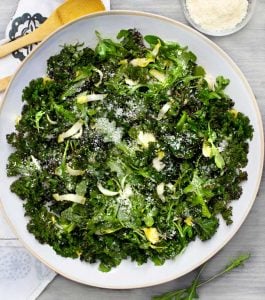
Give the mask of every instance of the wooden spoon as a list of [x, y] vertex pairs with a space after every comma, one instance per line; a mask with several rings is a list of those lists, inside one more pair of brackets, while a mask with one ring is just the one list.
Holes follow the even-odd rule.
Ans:
[[6, 76], [8, 77], [1, 78], [0, 81], [0, 92], [3, 92], [7, 87], [10, 81], [12, 76]]
[[15, 40], [1, 46], [0, 47], [0, 57], [4, 57], [14, 51], [27, 45], [39, 42], [59, 27], [81, 16], [85, 15], [89, 13], [100, 11], [104, 11], [105, 9], [104, 5], [102, 4], [101, 0], [68, 0], [58, 7], [42, 25], [38, 28], [32, 32]]

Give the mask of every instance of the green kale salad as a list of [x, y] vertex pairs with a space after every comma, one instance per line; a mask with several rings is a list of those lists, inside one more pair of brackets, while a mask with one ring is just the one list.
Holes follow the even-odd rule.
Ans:
[[156, 265], [162, 265], [166, 260], [175, 258], [196, 238], [208, 241], [215, 233], [219, 225], [218, 217], [222, 217], [228, 225], [232, 223], [231, 201], [239, 199], [242, 193], [241, 183], [248, 178], [244, 168], [247, 164], [248, 146], [254, 132], [248, 117], [235, 109], [233, 101], [224, 90], [230, 81], [219, 75], [213, 82], [203, 67], [197, 64], [195, 54], [177, 43], [164, 41], [155, 35], [142, 36], [135, 28], [119, 31], [116, 40], [104, 38], [97, 32], [98, 42], [94, 49], [79, 44], [64, 45], [59, 53], [49, 58], [47, 62], [47, 75], [33, 80], [24, 88], [22, 98], [24, 105], [16, 124], [16, 131], [7, 136], [7, 141], [16, 150], [10, 155], [7, 167], [7, 176], [16, 176], [10, 190], [22, 199], [28, 223], [27, 227], [40, 243], [47, 243], [61, 256], [75, 258], [91, 263], [99, 262], [99, 270], [106, 272], [119, 265], [122, 260], [129, 258], [141, 265], [150, 259]]

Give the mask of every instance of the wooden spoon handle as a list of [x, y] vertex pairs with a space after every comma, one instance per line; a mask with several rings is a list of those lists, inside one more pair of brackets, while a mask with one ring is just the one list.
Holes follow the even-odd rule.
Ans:
[[34, 44], [32, 43], [40, 42], [43, 38], [43, 34], [38, 34], [40, 33], [38, 29], [36, 29], [36, 30], [30, 33], [15, 40], [0, 46], [0, 57], [3, 57], [11, 53], [16, 50], [21, 48], [27, 45]]
[[6, 76], [8, 77], [1, 78], [0, 81], [0, 92], [3, 92], [7, 87], [10, 81], [12, 76]]

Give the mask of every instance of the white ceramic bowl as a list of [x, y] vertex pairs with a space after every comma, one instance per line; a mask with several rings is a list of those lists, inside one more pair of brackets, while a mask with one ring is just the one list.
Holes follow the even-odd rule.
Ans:
[[[1, 149], [0, 172], [0, 180], [1, 184], [0, 197], [5, 214], [16, 233], [26, 248], [41, 261], [57, 272], [66, 277], [79, 282], [99, 287], [121, 289], [151, 286], [175, 279], [191, 271], [213, 256], [233, 237], [245, 219], [252, 206], [256, 196], [261, 178], [263, 162], [263, 134], [261, 118], [253, 93], [247, 81], [237, 66], [221, 49], [208, 39], [189, 27], [168, 18], [141, 12], [125, 11], [112, 11], [105, 13], [99, 13], [86, 16], [62, 28], [45, 40], [24, 62], [15, 75], [6, 93], [0, 116], [0, 145]], [[6, 176], [6, 167], [7, 159], [12, 150], [6, 141], [6, 135], [14, 130], [15, 118], [20, 114], [22, 106], [21, 97], [22, 90], [32, 79], [45, 74], [47, 59], [59, 51], [62, 44], [69, 43], [83, 42], [92, 47], [96, 44], [95, 30], [99, 31], [103, 37], [115, 38], [120, 29], [137, 28], [143, 34], [155, 34], [166, 40], [176, 41], [183, 45], [187, 45], [198, 57], [198, 63], [202, 65], [214, 76], [221, 74], [230, 79], [231, 83], [227, 91], [235, 101], [237, 109], [248, 115], [255, 130], [253, 139], [250, 144], [249, 162], [246, 169], [251, 176], [243, 186], [243, 194], [241, 198], [233, 203], [233, 225], [227, 226], [221, 221], [217, 232], [211, 240], [204, 242], [197, 240], [189, 245], [185, 252], [174, 259], [168, 261], [162, 266], [155, 266], [150, 262], [141, 266], [129, 261], [123, 261], [121, 265], [107, 273], [99, 272], [97, 264], [90, 264], [57, 255], [50, 246], [39, 244], [33, 235], [29, 234], [26, 228], [27, 220], [24, 216], [24, 212], [21, 200], [9, 191], [9, 186], [14, 179]]]
[[248, 0], [248, 8], [247, 13], [243, 20], [234, 27], [230, 29], [222, 30], [209, 30], [204, 28], [195, 22], [190, 15], [186, 5], [186, 0], [180, 0], [181, 2], [184, 14], [188, 22], [196, 29], [205, 34], [212, 36], [224, 36], [232, 34], [240, 30], [247, 25], [253, 15], [256, 4], [256, 0]]

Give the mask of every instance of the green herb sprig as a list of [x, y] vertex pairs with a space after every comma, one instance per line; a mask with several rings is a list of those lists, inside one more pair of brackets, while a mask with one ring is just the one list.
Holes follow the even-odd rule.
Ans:
[[250, 254], [241, 254], [236, 258], [231, 261], [225, 268], [216, 274], [205, 281], [201, 282], [200, 283], [200, 278], [202, 273], [206, 266], [206, 264], [203, 265], [189, 287], [169, 292], [166, 293], [161, 295], [155, 296], [151, 299], [154, 300], [189, 300], [198, 299], [199, 297], [197, 290], [199, 288], [206, 284], [207, 284], [216, 279], [233, 270], [238, 267], [243, 265], [250, 257]]

